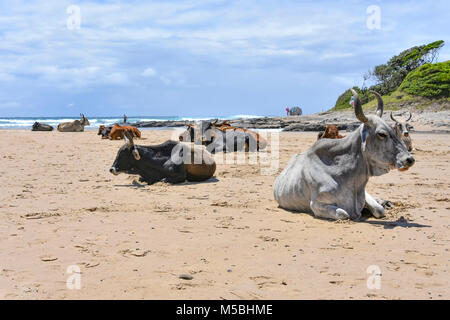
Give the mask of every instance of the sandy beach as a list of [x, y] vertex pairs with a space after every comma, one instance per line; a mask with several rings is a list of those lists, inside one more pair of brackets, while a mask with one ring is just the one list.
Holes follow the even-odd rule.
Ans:
[[[449, 253], [450, 241], [450, 185], [449, 158], [450, 142], [447, 134], [412, 134], [416, 164], [407, 172], [392, 171], [383, 176], [370, 179], [367, 190], [374, 196], [392, 201], [395, 205], [381, 221], [369, 216], [361, 221], [334, 222], [315, 218], [308, 214], [294, 213], [281, 209], [273, 199], [272, 188], [276, 175], [262, 175], [259, 165], [241, 164], [219, 164], [214, 178], [207, 182], [173, 185], [161, 182], [150, 186], [139, 183], [137, 177], [126, 175], [113, 176], [108, 171], [123, 141], [101, 140], [93, 130], [82, 133], [36, 132], [21, 130], [0, 130], [0, 298], [5, 299], [436, 299], [450, 299]], [[281, 171], [293, 155], [309, 148], [316, 139], [316, 132], [280, 132], [280, 163], [277, 172]], [[143, 138], [137, 144], [158, 144], [170, 138], [173, 132], [166, 130], [143, 130]], [[381, 289], [367, 289], [368, 267], [376, 265], [381, 271]], [[81, 289], [68, 289], [66, 282], [71, 274], [66, 272], [69, 266], [79, 266]], [[179, 279], [180, 274], [192, 275], [192, 280]]]

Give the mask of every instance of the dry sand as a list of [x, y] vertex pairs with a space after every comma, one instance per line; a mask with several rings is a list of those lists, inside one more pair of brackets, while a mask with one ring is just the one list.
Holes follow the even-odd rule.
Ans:
[[[120, 298], [125, 299], [327, 299], [343, 298], [382, 299], [449, 299], [450, 217], [449, 135], [413, 134], [417, 164], [404, 174], [397, 171], [369, 180], [368, 190], [374, 196], [391, 200], [397, 207], [387, 212], [387, 218], [379, 220], [370, 218], [360, 222], [335, 222], [317, 219], [307, 214], [298, 214], [279, 209], [271, 194], [275, 176], [261, 175], [260, 168], [252, 165], [218, 164], [215, 180], [199, 183], [141, 185], [136, 178], [125, 175], [113, 176], [108, 171], [122, 142], [102, 140], [92, 131], [81, 133], [33, 132], [18, 130], [1, 130], [0, 135], [0, 299], [45, 299], [49, 298], [92, 299]], [[280, 133], [280, 171], [294, 154], [307, 149], [315, 140], [316, 133]], [[67, 268], [72, 264], [80, 267], [81, 290], [70, 290], [66, 288]], [[142, 133], [145, 138], [138, 144], [153, 144], [163, 142], [172, 135], [170, 131], [149, 130]], [[381, 271], [381, 289], [369, 290], [366, 284], [369, 265], [378, 265]], [[192, 274], [193, 280], [179, 279], [180, 274]]]

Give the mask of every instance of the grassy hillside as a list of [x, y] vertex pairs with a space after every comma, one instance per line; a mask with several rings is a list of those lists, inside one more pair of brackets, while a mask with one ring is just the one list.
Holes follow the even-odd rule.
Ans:
[[[450, 110], [450, 97], [434, 98], [430, 98], [414, 95], [409, 94], [404, 92], [400, 90], [396, 90], [396, 91], [388, 95], [383, 96], [384, 105], [386, 110], [400, 110], [404, 108], [411, 108], [419, 110], [430, 110], [437, 111]], [[375, 110], [377, 106], [377, 101], [374, 99], [367, 103], [368, 104], [363, 105], [363, 109], [368, 110]]]
[[[388, 95], [383, 96], [386, 109], [395, 110], [412, 107], [418, 109], [426, 109], [431, 108], [437, 110], [450, 110], [450, 60], [440, 63], [430, 64], [426, 64], [409, 73], [405, 79], [395, 91]], [[332, 111], [347, 110], [352, 108], [349, 103], [352, 95], [349, 89], [338, 98], [335, 106]], [[371, 109], [376, 109], [376, 101], [373, 96], [366, 90], [361, 90], [355, 87], [359, 94], [364, 108]]]
[[399, 89], [409, 94], [431, 98], [450, 97], [450, 60], [445, 62], [432, 64], [426, 64], [420, 67], [416, 70], [408, 74], [406, 78], [399, 87]]

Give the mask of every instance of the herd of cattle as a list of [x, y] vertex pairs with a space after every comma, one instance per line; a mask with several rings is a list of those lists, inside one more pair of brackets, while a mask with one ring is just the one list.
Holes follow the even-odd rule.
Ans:
[[[354, 131], [345, 136], [340, 135], [336, 125], [328, 125], [324, 132], [319, 132], [317, 141], [305, 152], [295, 155], [276, 179], [274, 185], [274, 197], [280, 207], [289, 210], [313, 213], [317, 217], [331, 219], [359, 219], [363, 208], [367, 208], [376, 218], [384, 217], [384, 207], [364, 190], [370, 177], [385, 174], [394, 169], [406, 172], [416, 161], [410, 153], [412, 146], [407, 123], [411, 118], [411, 114], [406, 122], [399, 122], [391, 115], [394, 125], [390, 126], [382, 119], [383, 111], [383, 101], [379, 93], [373, 92], [378, 102], [376, 115], [364, 115], [358, 93], [352, 89], [355, 115], [362, 124]], [[118, 151], [110, 172], [115, 175], [121, 173], [136, 174], [140, 176], [140, 181], [150, 184], [163, 180], [173, 184], [187, 181], [202, 181], [210, 179], [215, 173], [216, 165], [212, 154], [219, 152], [233, 152], [237, 151], [254, 152], [266, 149], [267, 141], [258, 133], [247, 129], [234, 127], [228, 121], [216, 122], [202, 121], [196, 125], [188, 125], [188, 129], [179, 135], [179, 141], [167, 141], [159, 145], [142, 146], [134, 144], [134, 138], [141, 138], [141, 133], [136, 127], [116, 124], [110, 127], [100, 126], [98, 133], [104, 139], [124, 139], [125, 143]], [[78, 132], [84, 130], [84, 126], [89, 125], [88, 119], [81, 115], [81, 120], [59, 124], [58, 131], [64, 132]], [[50, 131], [47, 125], [35, 123], [33, 131]]]
[[[85, 114], [80, 114], [81, 118], [81, 120], [75, 120], [71, 122], [64, 122], [59, 124], [57, 128], [58, 132], [83, 132], [85, 126], [89, 126], [90, 124], [88, 120], [84, 115]], [[54, 129], [51, 125], [43, 123], [35, 122], [32, 127], [32, 131], [53, 131]]]

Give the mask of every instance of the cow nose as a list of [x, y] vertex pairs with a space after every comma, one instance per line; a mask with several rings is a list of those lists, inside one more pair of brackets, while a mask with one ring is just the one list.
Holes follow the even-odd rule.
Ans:
[[402, 134], [406, 137], [410, 136], [409, 135], [409, 132], [405, 132]]
[[415, 162], [415, 159], [411, 156], [407, 158], [406, 161], [408, 165], [408, 166], [412, 166]]

